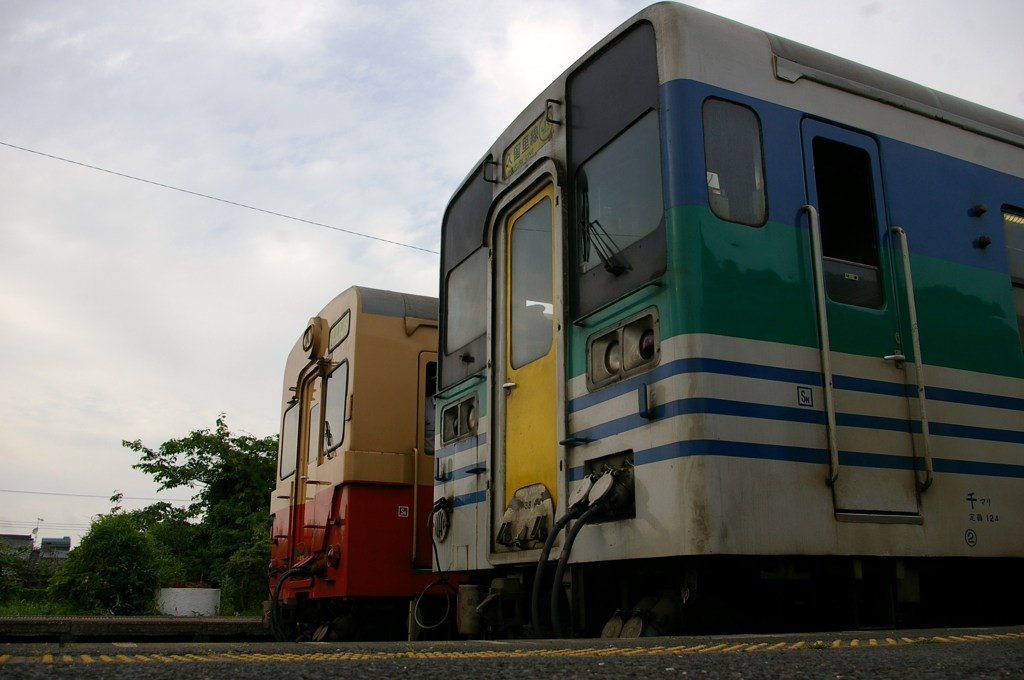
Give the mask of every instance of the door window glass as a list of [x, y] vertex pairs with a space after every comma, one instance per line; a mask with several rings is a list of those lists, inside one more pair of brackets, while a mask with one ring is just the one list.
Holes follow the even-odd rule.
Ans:
[[516, 219], [511, 226], [510, 241], [510, 363], [514, 369], [548, 354], [553, 338], [553, 322], [551, 238], [552, 200], [545, 196]]
[[812, 144], [815, 180], [818, 203], [826, 292], [833, 301], [859, 306], [879, 308], [883, 305], [883, 294], [879, 269], [875, 192], [871, 158], [867, 150], [823, 137], [815, 137]]
[[320, 451], [320, 439], [321, 421], [320, 416], [321, 410], [320, 397], [321, 379], [316, 379], [310, 386], [310, 399], [307, 444], [307, 461], [309, 466], [317, 464]]

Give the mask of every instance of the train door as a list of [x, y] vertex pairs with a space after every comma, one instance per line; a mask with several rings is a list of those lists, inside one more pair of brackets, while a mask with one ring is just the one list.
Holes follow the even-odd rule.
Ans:
[[321, 440], [321, 413], [323, 380], [318, 371], [314, 371], [302, 383], [302, 428], [299, 441], [299, 475], [296, 482], [298, 506], [302, 508], [300, 525], [295, 527], [295, 536], [301, 536], [304, 554], [295, 556], [300, 559], [316, 549], [316, 539], [314, 530], [316, 526], [316, 493], [318, 486], [316, 475], [316, 468], [319, 461], [319, 440]]
[[306, 458], [307, 472], [304, 480], [307, 508], [305, 520], [305, 527], [311, 538], [311, 545], [314, 550], [322, 548], [334, 505], [336, 487], [331, 475], [330, 460], [338, 455], [339, 448], [345, 443], [348, 396], [348, 360], [331, 365], [327, 372], [311, 377], [307, 389], [306, 413], [308, 413], [306, 439]]
[[321, 378], [317, 370], [306, 375], [300, 382], [298, 389], [298, 402], [289, 412], [295, 411], [297, 419], [297, 439], [296, 466], [291, 534], [293, 536], [292, 559], [293, 564], [303, 559], [313, 551], [314, 547], [311, 531], [314, 519], [314, 501], [317, 488], [317, 481], [309, 478], [311, 474], [315, 475], [319, 448], [321, 389]]
[[895, 283], [892, 249], [882, 248], [889, 240], [877, 144], [872, 138], [809, 119], [803, 123], [803, 154], [807, 176], [808, 210], [811, 216], [815, 281], [823, 371], [826, 376], [825, 405], [835, 512], [839, 518], [916, 521], [919, 511], [915, 458], [908, 371], [914, 369], [907, 359], [911, 342], [900, 329], [900, 292]]
[[549, 184], [537, 192], [505, 219], [503, 230], [505, 253], [505, 322], [504, 365], [505, 381], [502, 389], [505, 401], [504, 436], [504, 465], [505, 503], [507, 508], [515, 494], [525, 503], [542, 503], [546, 492], [550, 498], [552, 513], [557, 502], [556, 421], [556, 360], [553, 258], [554, 188]]

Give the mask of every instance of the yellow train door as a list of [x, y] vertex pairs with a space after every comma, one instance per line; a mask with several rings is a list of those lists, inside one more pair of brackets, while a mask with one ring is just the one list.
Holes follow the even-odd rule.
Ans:
[[553, 230], [555, 203], [553, 186], [547, 185], [509, 215], [504, 224], [506, 255], [505, 300], [505, 382], [502, 391], [505, 397], [505, 479], [505, 504], [509, 503], [517, 490], [532, 485], [542, 484], [550, 495], [552, 504], [557, 506], [556, 365], [553, 272]]

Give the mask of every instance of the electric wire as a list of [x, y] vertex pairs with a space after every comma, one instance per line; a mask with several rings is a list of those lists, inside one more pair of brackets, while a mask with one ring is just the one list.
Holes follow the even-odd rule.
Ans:
[[6, 142], [0, 140], [0, 145], [70, 164], [179, 192], [206, 199], [282, 218], [340, 232], [350, 235], [437, 255], [438, 251], [410, 244], [375, 236], [282, 213], [198, 192], [85, 163]]
[[[0, 489], [0, 493], [9, 493], [31, 495], [40, 495], [70, 497], [106, 499], [110, 499], [111, 495], [84, 494], [78, 493], [54, 492], [37, 491], [6, 489]], [[186, 499], [175, 499], [148, 497], [120, 496], [121, 500], [159, 501], [172, 502], [192, 502]]]

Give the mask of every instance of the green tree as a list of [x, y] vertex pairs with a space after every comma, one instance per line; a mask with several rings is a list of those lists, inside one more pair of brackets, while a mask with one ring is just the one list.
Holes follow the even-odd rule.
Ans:
[[80, 613], [105, 613], [117, 615], [133, 615], [150, 613], [153, 608], [153, 596], [169, 565], [167, 557], [152, 538], [142, 530], [134, 518], [123, 512], [102, 516], [93, 523], [77, 548], [69, 553], [68, 558], [56, 571], [50, 581], [49, 590], [52, 597], [67, 604]]
[[[164, 575], [164, 586], [171, 585], [176, 581], [187, 582], [201, 581], [207, 578], [208, 560], [203, 542], [203, 528], [199, 523], [190, 520], [192, 513], [188, 509], [174, 506], [166, 502], [159, 502], [138, 510], [124, 512], [134, 520], [140, 529], [148, 534], [170, 558], [171, 565]], [[111, 499], [114, 506], [111, 512], [116, 513], [120, 512], [121, 493], [117, 493]]]
[[21, 580], [26, 561], [21, 554], [25, 550], [17, 550], [4, 543], [0, 543], [0, 605], [20, 594], [22, 590]]
[[259, 438], [248, 435], [232, 435], [227, 425], [225, 415], [217, 417], [215, 430], [197, 430], [182, 438], [168, 440], [155, 449], [147, 447], [140, 441], [124, 441], [123, 445], [140, 455], [140, 462], [132, 466], [154, 477], [162, 491], [186, 487], [194, 491], [192, 504], [177, 516], [167, 508], [155, 509], [153, 505], [141, 512], [154, 521], [149, 525], [149, 532], [163, 542], [185, 570], [184, 580], [196, 581], [201, 580], [220, 585], [224, 584], [226, 563], [240, 549], [249, 548], [263, 540], [269, 529], [268, 499], [274, 483], [277, 448], [277, 436]]
[[262, 604], [268, 597], [268, 588], [267, 567], [270, 557], [270, 545], [269, 536], [263, 534], [250, 546], [241, 548], [233, 554], [227, 562], [221, 600], [223, 612], [229, 614], [259, 614], [262, 608]]

